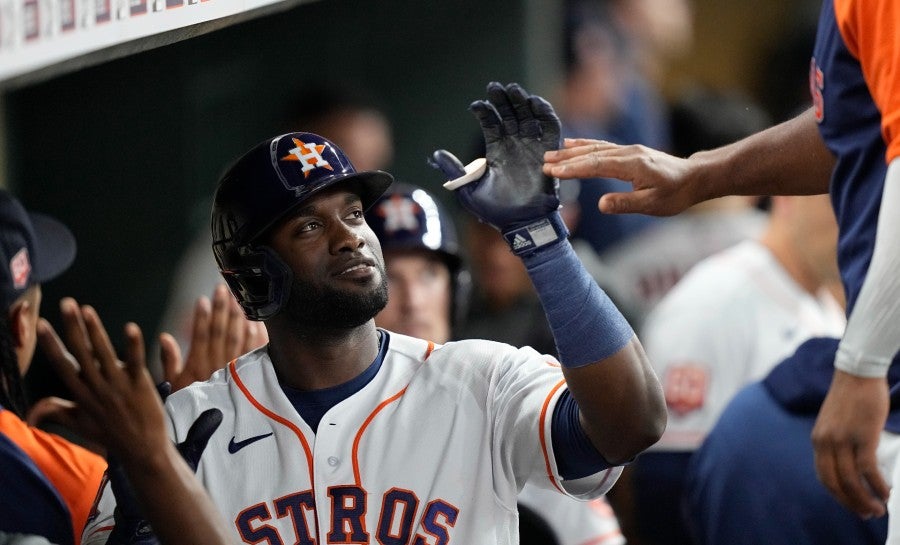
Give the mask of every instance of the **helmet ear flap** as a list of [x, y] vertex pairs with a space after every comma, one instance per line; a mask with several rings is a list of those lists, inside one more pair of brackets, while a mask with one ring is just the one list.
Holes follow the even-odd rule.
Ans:
[[267, 246], [240, 248], [240, 261], [244, 266], [223, 268], [222, 275], [242, 309], [247, 319], [255, 321], [264, 321], [278, 313], [289, 298], [293, 276], [292, 271], [276, 252]]

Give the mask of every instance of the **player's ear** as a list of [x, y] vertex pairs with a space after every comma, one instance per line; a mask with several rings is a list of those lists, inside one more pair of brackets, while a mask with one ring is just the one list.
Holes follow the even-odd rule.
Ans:
[[20, 348], [27, 345], [29, 339], [35, 335], [35, 325], [32, 316], [33, 314], [30, 302], [26, 298], [22, 298], [13, 303], [9, 310], [9, 326], [11, 335], [15, 348]]
[[18, 360], [18, 365], [22, 375], [26, 372], [33, 356], [37, 340], [37, 324], [39, 317], [40, 293], [40, 287], [36, 285], [31, 287], [10, 306], [8, 313], [8, 323], [10, 339]]

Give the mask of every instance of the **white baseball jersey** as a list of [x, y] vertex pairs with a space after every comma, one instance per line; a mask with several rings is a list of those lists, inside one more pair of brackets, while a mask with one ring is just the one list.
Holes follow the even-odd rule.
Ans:
[[554, 533], [559, 545], [622, 545], [626, 543], [615, 514], [605, 497], [599, 497], [585, 503], [550, 490], [527, 483], [519, 495], [519, 503], [529, 507], [546, 521]]
[[599, 266], [593, 261], [584, 260], [589, 271], [608, 292], [635, 328], [640, 329], [647, 315], [670, 289], [698, 262], [743, 241], [757, 237], [766, 225], [768, 215], [754, 208], [736, 210], [721, 210], [692, 212], [674, 216], [659, 224], [651, 226], [602, 253]]
[[[384, 337], [389, 346], [378, 373], [362, 389], [325, 412], [314, 434], [282, 391], [265, 346], [243, 356], [202, 384], [198, 382], [170, 396], [166, 404], [175, 441], [183, 441], [191, 424], [205, 409], [219, 408], [225, 416], [202, 455], [197, 474], [235, 534], [235, 542], [281, 544], [374, 543], [495, 545], [518, 543], [516, 496], [527, 481], [586, 499], [605, 494], [622, 470], [615, 467], [564, 486], [557, 470], [550, 437], [553, 408], [565, 386], [557, 360], [529, 349], [476, 339], [439, 345], [393, 333]], [[99, 515], [87, 525], [84, 543], [103, 544], [112, 521], [110, 491], [108, 487], [98, 507]]]
[[746, 241], [697, 264], [650, 314], [640, 337], [650, 360], [663, 385], [669, 414], [667, 429], [652, 450], [689, 451], [697, 448], [715, 423], [728, 401], [747, 383], [760, 379], [805, 340], [814, 336], [840, 337], [846, 324], [845, 314], [838, 302], [824, 289], [815, 297], [803, 289], [794, 281], [765, 247], [756, 241]]

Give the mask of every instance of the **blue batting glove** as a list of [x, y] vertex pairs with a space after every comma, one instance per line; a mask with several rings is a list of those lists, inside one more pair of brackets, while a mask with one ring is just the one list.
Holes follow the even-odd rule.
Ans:
[[480, 122], [486, 145], [486, 168], [480, 176], [467, 183], [464, 176], [478, 176], [468, 171], [453, 154], [445, 150], [437, 150], [430, 161], [431, 165], [441, 170], [450, 181], [446, 186], [455, 187], [461, 180], [464, 184], [455, 189], [461, 204], [482, 221], [491, 225], [500, 231], [516, 254], [524, 256], [567, 237], [568, 233], [559, 215], [558, 180], [544, 175], [542, 169], [544, 152], [560, 148], [560, 122], [551, 105], [541, 97], [529, 94], [515, 82], [506, 86], [493, 82], [487, 86], [488, 100], [474, 101], [469, 108]]

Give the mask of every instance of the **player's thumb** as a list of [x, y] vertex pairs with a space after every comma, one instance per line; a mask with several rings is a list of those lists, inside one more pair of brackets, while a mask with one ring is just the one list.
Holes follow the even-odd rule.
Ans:
[[452, 180], [464, 176], [466, 172], [465, 168], [461, 161], [453, 154], [447, 150], [439, 149], [434, 152], [428, 162], [430, 166], [441, 171], [448, 180]]
[[601, 213], [608, 214], [645, 213], [642, 209], [640, 195], [636, 192], [632, 192], [624, 193], [620, 192], [618, 193], [607, 193], [601, 196], [598, 202], [598, 207]]

